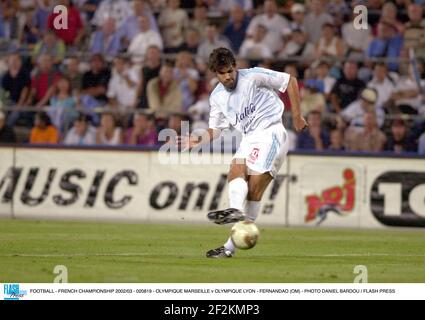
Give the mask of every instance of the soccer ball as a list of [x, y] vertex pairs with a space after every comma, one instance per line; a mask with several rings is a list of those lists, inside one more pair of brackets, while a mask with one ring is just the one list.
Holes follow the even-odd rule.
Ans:
[[233, 226], [231, 230], [231, 238], [235, 246], [240, 249], [246, 250], [254, 247], [259, 237], [260, 232], [256, 225], [251, 221], [240, 221]]

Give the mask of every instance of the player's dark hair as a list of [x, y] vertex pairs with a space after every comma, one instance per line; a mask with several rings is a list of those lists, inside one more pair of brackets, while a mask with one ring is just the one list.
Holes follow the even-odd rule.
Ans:
[[223, 47], [219, 47], [221, 48], [214, 49], [212, 53], [210, 54], [209, 59], [209, 68], [212, 72], [216, 72], [220, 69], [225, 68], [231, 66], [235, 67], [236, 66], [236, 62], [235, 58], [233, 54], [229, 49]]

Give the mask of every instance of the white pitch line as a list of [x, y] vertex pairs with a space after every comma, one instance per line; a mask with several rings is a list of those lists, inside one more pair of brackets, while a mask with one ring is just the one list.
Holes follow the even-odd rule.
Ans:
[[0, 257], [53, 257], [82, 257], [107, 256], [105, 257], [114, 256], [121, 256], [125, 257], [130, 256], [151, 256], [154, 254], [136, 253], [110, 253], [112, 254], [104, 253], [95, 253], [91, 254], [87, 253], [76, 253], [74, 254], [12, 254], [0, 255]]
[[[143, 256], [161, 256], [165, 254], [131, 253], [76, 253], [74, 254], [0, 254], [0, 257], [25, 257], [42, 258], [59, 257], [57, 258], [66, 257], [120, 257]], [[285, 257], [289, 258], [293, 257], [306, 258], [341, 257], [401, 257], [425, 257], [425, 254], [401, 254], [379, 253], [365, 253], [363, 254], [359, 253], [357, 254], [334, 254], [312, 255], [285, 255], [279, 257]]]

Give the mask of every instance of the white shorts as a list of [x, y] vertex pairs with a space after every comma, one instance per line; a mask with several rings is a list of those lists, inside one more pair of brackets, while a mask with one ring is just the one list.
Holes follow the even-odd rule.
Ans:
[[289, 148], [289, 138], [283, 125], [280, 123], [271, 126], [266, 129], [259, 130], [258, 132], [254, 132], [244, 136], [237, 151], [232, 159], [245, 159], [247, 167], [252, 171], [250, 174], [270, 172], [273, 178], [276, 176], [282, 165]]

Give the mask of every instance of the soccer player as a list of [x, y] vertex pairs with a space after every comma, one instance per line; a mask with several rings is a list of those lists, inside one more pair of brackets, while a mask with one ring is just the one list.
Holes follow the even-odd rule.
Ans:
[[[237, 70], [235, 58], [230, 50], [223, 48], [216, 48], [209, 57], [209, 67], [211, 71], [216, 73], [219, 83], [210, 95], [210, 109], [209, 130], [200, 140], [193, 136], [180, 138], [178, 142], [189, 149], [212, 140], [220, 135], [220, 131], [232, 126], [243, 134], [243, 139], [232, 161], [228, 177], [229, 209], [208, 213], [208, 218], [215, 223], [220, 224], [232, 223], [244, 220], [254, 221], [257, 217], [260, 209], [260, 201], [267, 186], [278, 172], [288, 151], [288, 136], [282, 122], [283, 104], [275, 91], [288, 92], [292, 108], [293, 125], [298, 132], [307, 127], [307, 123], [300, 113], [300, 99], [297, 79], [286, 73], [278, 72], [262, 68], [254, 68]], [[235, 247], [230, 237], [224, 245], [207, 252], [206, 256], [210, 258], [223, 258], [232, 257], [235, 252]]]

